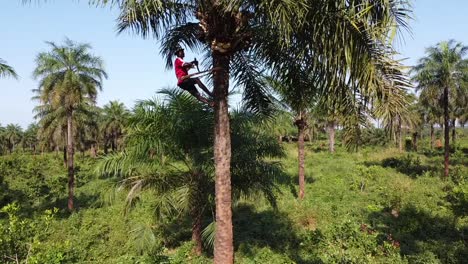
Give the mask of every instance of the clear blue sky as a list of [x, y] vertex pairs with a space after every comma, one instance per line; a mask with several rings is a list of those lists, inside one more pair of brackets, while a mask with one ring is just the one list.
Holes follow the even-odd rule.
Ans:
[[[136, 100], [146, 99], [154, 96], [158, 89], [175, 84], [175, 78], [172, 70], [166, 71], [157, 43], [151, 39], [144, 40], [137, 36], [126, 33], [117, 35], [115, 29], [116, 9], [89, 7], [87, 1], [57, 0], [39, 4], [22, 5], [20, 0], [0, 0], [0, 17], [2, 24], [0, 31], [0, 57], [13, 66], [21, 77], [19, 81], [8, 79], [0, 79], [0, 124], [18, 123], [24, 128], [34, 120], [32, 110], [35, 104], [31, 99], [32, 95], [31, 89], [36, 88], [37, 82], [30, 77], [35, 65], [34, 60], [38, 52], [47, 51], [48, 47], [43, 41], [62, 42], [65, 37], [80, 42], [86, 42], [92, 45], [94, 54], [103, 57], [109, 77], [104, 83], [104, 91], [98, 95], [98, 104], [102, 106], [111, 100], [119, 100], [129, 108], [133, 106]], [[424, 48], [441, 41], [453, 38], [468, 45], [468, 0], [418, 0], [413, 3], [415, 20], [411, 22], [412, 36], [404, 34], [404, 42], [398, 43], [397, 48], [408, 60], [404, 63], [411, 66], [420, 57], [424, 55]], [[187, 58], [192, 59], [192, 55], [188, 53]]]

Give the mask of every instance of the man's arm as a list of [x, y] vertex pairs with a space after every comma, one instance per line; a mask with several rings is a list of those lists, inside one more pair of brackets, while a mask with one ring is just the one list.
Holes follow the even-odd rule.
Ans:
[[188, 62], [184, 62], [182, 66], [183, 67], [189, 69], [193, 68], [194, 67], [193, 63]]

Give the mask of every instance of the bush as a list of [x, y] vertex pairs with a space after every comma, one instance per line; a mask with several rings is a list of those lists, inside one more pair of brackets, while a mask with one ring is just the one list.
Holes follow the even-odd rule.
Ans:
[[455, 187], [448, 193], [447, 197], [447, 201], [451, 203], [451, 207], [455, 215], [459, 217], [467, 216], [468, 214], [468, 183], [466, 183]]
[[407, 156], [399, 157], [393, 157], [382, 160], [382, 166], [385, 167], [389, 167], [394, 168], [398, 171], [402, 173], [406, 174], [410, 176], [416, 176], [421, 175], [426, 171], [429, 169], [427, 167], [422, 165], [419, 156], [415, 156], [410, 154], [405, 155]]
[[[355, 220], [347, 219], [332, 227], [322, 234], [316, 235], [317, 231], [312, 234], [318, 238], [318, 248], [317, 251], [322, 262], [325, 263], [374, 263], [379, 262], [384, 259], [386, 263], [401, 263], [402, 260], [399, 254], [399, 242], [394, 239], [391, 234], [382, 233], [372, 228], [368, 225], [363, 223], [359, 225]], [[317, 245], [308, 245], [315, 248]]]
[[[35, 221], [19, 217], [18, 214], [20, 207], [16, 202], [5, 206], [0, 211], [0, 213], [3, 213], [7, 215], [7, 221], [3, 223], [0, 221], [0, 257], [1, 263], [18, 263], [26, 261], [32, 263], [62, 263], [59, 261], [63, 260], [63, 254], [55, 248], [53, 249], [56, 253], [53, 257], [49, 254], [46, 259], [39, 256], [34, 256], [34, 254], [41, 246], [40, 240], [47, 237], [49, 226], [51, 222], [58, 210], [56, 209], [50, 210], [46, 210], [43, 216]], [[63, 244], [62, 241], [56, 244]]]

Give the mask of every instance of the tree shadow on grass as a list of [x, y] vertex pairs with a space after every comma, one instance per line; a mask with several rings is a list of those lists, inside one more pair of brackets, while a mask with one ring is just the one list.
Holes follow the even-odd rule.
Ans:
[[407, 156], [396, 157], [392, 157], [384, 159], [380, 162], [376, 161], [369, 161], [363, 162], [363, 166], [364, 165], [368, 167], [373, 166], [380, 166], [384, 168], [394, 168], [395, 170], [412, 178], [416, 178], [420, 176], [429, 171], [435, 172], [439, 171], [436, 165], [426, 165], [422, 164], [420, 159], [416, 156], [406, 155]]
[[442, 263], [464, 263], [468, 258], [468, 240], [466, 237], [468, 230], [458, 230], [455, 226], [453, 218], [435, 215], [425, 211], [424, 211], [411, 206], [403, 208], [397, 215], [385, 211], [373, 213], [369, 215], [369, 219], [375, 229], [385, 234], [390, 234], [394, 240], [399, 242], [400, 248], [400, 254], [414, 260], [420, 259], [424, 256], [435, 254]]
[[240, 252], [245, 256], [254, 258], [256, 254], [255, 249], [267, 247], [276, 253], [280, 255], [286, 256], [297, 263], [318, 263], [302, 259], [303, 258], [299, 255], [301, 240], [295, 232], [292, 222], [285, 213], [271, 210], [268, 211], [256, 212], [252, 206], [244, 205], [240, 205], [234, 212], [234, 219], [233, 219], [235, 243], [235, 250]]

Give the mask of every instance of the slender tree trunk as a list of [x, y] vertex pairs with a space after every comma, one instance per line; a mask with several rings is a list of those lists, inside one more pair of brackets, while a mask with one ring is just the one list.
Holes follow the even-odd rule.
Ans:
[[400, 152], [404, 151], [403, 150], [402, 132], [402, 125], [401, 118], [402, 117], [398, 116], [398, 127], [397, 131], [398, 135], [397, 134], [398, 140], [398, 147]]
[[108, 149], [107, 140], [105, 140], [104, 143], [104, 154], [108, 155], [106, 154], [108, 154]]
[[453, 119], [451, 123], [452, 123], [452, 145], [455, 146], [456, 142], [456, 119]]
[[92, 158], [96, 158], [97, 154], [96, 148], [96, 144], [93, 144], [91, 145], [90, 154]]
[[449, 154], [450, 146], [449, 141], [450, 133], [449, 118], [448, 101], [449, 103], [448, 87], [445, 87], [444, 90], [444, 138], [445, 142], [444, 143], [445, 147], [444, 160], [444, 175], [447, 179], [449, 172]]
[[417, 142], [418, 138], [418, 134], [417, 132], [413, 132], [412, 135], [413, 139], [412, 141], [413, 149], [416, 153], [418, 149], [417, 143], [418, 144]]
[[230, 123], [228, 109], [229, 68], [230, 58], [227, 56], [213, 54], [213, 63], [214, 67], [220, 67], [222, 70], [214, 72], [213, 77], [215, 108], [214, 145], [215, 177], [216, 225], [216, 231], [214, 249], [214, 263], [219, 264], [230, 264], [234, 263], [233, 233], [232, 220], [231, 173], [230, 175], [231, 155]]
[[203, 247], [202, 240], [202, 211], [198, 208], [193, 208], [192, 211], [192, 240], [193, 241], [195, 245], [195, 249], [194, 250], [196, 255], [199, 256], [202, 254]]
[[115, 152], [115, 137], [113, 134], [111, 141], [111, 148], [112, 152]]
[[190, 213], [192, 220], [192, 240], [195, 245], [194, 252], [199, 257], [202, 253], [203, 248], [202, 237], [202, 222], [204, 211], [205, 196], [204, 187], [206, 185], [202, 180], [206, 177], [201, 173], [193, 173], [191, 176], [191, 180], [193, 184], [191, 197], [193, 197], [190, 206], [191, 206]]
[[74, 208], [74, 174], [74, 159], [73, 154], [74, 156], [73, 141], [73, 132], [72, 125], [73, 127], [72, 118], [72, 113], [71, 110], [69, 114], [68, 112], [67, 121], [67, 154], [68, 176], [68, 189], [69, 193], [68, 202], [68, 210], [73, 212]]
[[299, 117], [295, 122], [296, 127], [297, 125], [298, 131], [298, 165], [299, 187], [299, 199], [303, 201], [305, 194], [305, 167], [304, 163], [305, 159], [304, 140], [304, 133], [306, 125], [306, 123], [304, 119], [304, 114], [300, 113]]
[[63, 155], [63, 163], [65, 168], [67, 168], [68, 164], [67, 160], [68, 144], [67, 142], [67, 145], [63, 147], [63, 151], [62, 149]]
[[435, 139], [434, 136], [434, 124], [431, 123], [430, 126], [430, 142], [431, 146], [430, 147], [432, 151], [433, 148]]
[[328, 123], [328, 127], [329, 141], [329, 151], [332, 153], [336, 152], [335, 151], [335, 125], [334, 121], [332, 121]]

